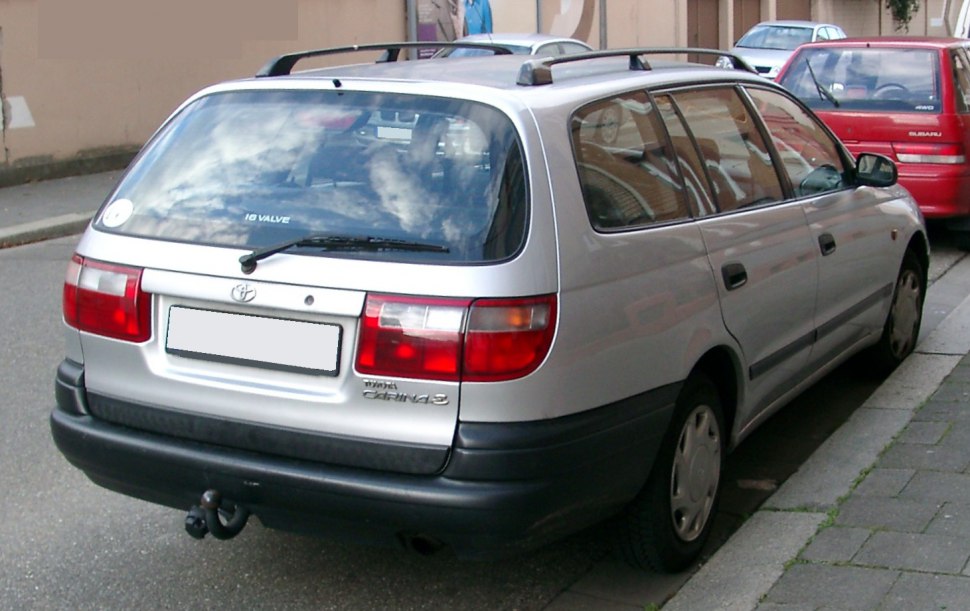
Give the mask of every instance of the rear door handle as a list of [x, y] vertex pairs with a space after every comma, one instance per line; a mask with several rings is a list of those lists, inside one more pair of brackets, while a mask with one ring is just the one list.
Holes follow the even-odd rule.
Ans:
[[836, 251], [837, 246], [834, 236], [828, 233], [824, 233], [818, 236], [818, 241], [821, 253], [824, 257]]
[[747, 273], [745, 267], [740, 263], [728, 263], [722, 266], [722, 276], [725, 286], [728, 291], [734, 290], [739, 288], [746, 284], [747, 280]]

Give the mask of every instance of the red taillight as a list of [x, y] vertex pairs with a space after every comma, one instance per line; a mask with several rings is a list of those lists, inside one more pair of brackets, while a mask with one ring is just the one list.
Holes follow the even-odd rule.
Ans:
[[905, 163], [962, 164], [966, 162], [965, 150], [962, 144], [956, 143], [937, 144], [925, 143], [892, 143], [893, 149], [898, 161]]
[[555, 297], [504, 299], [458, 300], [368, 295], [359, 338], [356, 367], [360, 374], [456, 381], [498, 381], [522, 377], [534, 371], [546, 356], [555, 330]]
[[356, 370], [362, 374], [458, 381], [460, 374], [461, 342], [464, 320], [470, 300], [425, 299], [368, 295], [359, 338]]
[[66, 323], [82, 331], [133, 342], [145, 342], [151, 337], [151, 302], [148, 294], [141, 290], [141, 269], [121, 266], [95, 261], [74, 255], [69, 265], [63, 289], [63, 312]]
[[514, 379], [531, 373], [544, 359], [550, 347], [555, 327], [555, 299], [552, 295], [538, 298], [501, 300], [478, 300], [471, 306], [465, 341], [463, 381], [494, 381]]

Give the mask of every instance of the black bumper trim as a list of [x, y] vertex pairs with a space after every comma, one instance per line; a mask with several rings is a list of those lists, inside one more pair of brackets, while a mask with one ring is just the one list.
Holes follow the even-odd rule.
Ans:
[[412, 474], [433, 474], [439, 472], [447, 459], [449, 447], [372, 441], [227, 420], [132, 403], [89, 392], [88, 397], [90, 413], [99, 420], [147, 432], [157, 433], [171, 437], [290, 458], [370, 469]]
[[55, 379], [55, 399], [58, 406], [66, 412], [76, 415], [82, 415], [88, 413], [87, 406], [87, 399], [84, 386], [84, 371], [83, 366], [69, 359], [64, 359], [58, 367]]

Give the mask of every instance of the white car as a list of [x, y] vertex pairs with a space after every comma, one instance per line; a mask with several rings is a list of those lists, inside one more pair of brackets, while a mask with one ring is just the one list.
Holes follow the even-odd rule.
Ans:
[[[773, 80], [794, 50], [803, 43], [846, 38], [846, 33], [838, 26], [833, 24], [796, 20], [779, 20], [758, 23], [745, 33], [735, 44], [731, 52], [741, 58], [760, 74]], [[732, 68], [729, 58], [723, 57], [718, 60], [718, 67]]]
[[[532, 33], [494, 33], [492, 34], [474, 34], [457, 39], [455, 43], [478, 43], [494, 45], [503, 47], [518, 55], [558, 56], [590, 51], [594, 49], [581, 40], [544, 34]], [[433, 57], [465, 57], [481, 55], [490, 55], [491, 51], [466, 48], [447, 47], [438, 51]]]

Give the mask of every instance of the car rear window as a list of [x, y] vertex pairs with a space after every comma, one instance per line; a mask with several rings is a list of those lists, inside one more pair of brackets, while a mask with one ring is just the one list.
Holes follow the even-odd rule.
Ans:
[[757, 48], [781, 50], [793, 50], [802, 44], [812, 40], [813, 28], [805, 27], [778, 25], [765, 25], [754, 27], [737, 42], [736, 46], [744, 48]]
[[[487, 49], [476, 49], [468, 47], [461, 47], [457, 48], [447, 48], [442, 50], [438, 55], [440, 57], [450, 57], [454, 58], [461, 57], [478, 57], [495, 55], [494, 51]], [[527, 45], [521, 45], [505, 43], [492, 43], [483, 39], [480, 43], [491, 44], [497, 44], [507, 49], [517, 55], [529, 55], [532, 51], [532, 47]]]
[[814, 109], [936, 113], [941, 111], [939, 55], [936, 51], [926, 49], [828, 47], [804, 49], [798, 52], [779, 82]]
[[[98, 229], [129, 235], [247, 249], [264, 247], [311, 235], [366, 237], [386, 245], [395, 240], [434, 248], [373, 247], [326, 249], [327, 255], [412, 261], [456, 263], [495, 261], [512, 256], [521, 246], [525, 232], [527, 192], [520, 145], [510, 119], [495, 109], [479, 103], [430, 97], [335, 91], [259, 91], [216, 93], [193, 102], [161, 130], [138, 159], [96, 219]], [[312, 248], [293, 252], [318, 255]]]

